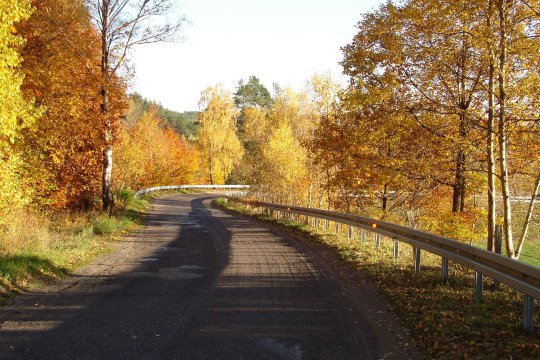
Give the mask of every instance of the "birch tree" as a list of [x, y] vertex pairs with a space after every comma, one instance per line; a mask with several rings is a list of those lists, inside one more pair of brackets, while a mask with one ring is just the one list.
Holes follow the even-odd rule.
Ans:
[[110, 84], [114, 77], [118, 76], [120, 70], [125, 68], [127, 58], [131, 50], [138, 45], [167, 41], [178, 40], [177, 36], [186, 20], [182, 17], [173, 22], [168, 21], [166, 16], [172, 12], [174, 0], [87, 0], [87, 5], [93, 20], [99, 31], [101, 38], [101, 71], [102, 75], [101, 94], [101, 111], [104, 118], [104, 135], [105, 147], [103, 153], [102, 199], [103, 209], [110, 212], [114, 206], [111, 188], [112, 184], [113, 150], [113, 135], [115, 124], [109, 113], [110, 89]]
[[244, 153], [244, 149], [237, 135], [237, 127], [236, 120], [238, 117], [239, 113], [235, 106], [230, 92], [224, 90], [220, 84], [214, 87], [210, 87], [203, 91], [199, 104], [201, 111], [198, 115], [200, 125], [198, 143], [201, 150], [201, 157], [206, 164], [209, 178], [211, 184], [223, 184], [232, 171], [240, 162]]

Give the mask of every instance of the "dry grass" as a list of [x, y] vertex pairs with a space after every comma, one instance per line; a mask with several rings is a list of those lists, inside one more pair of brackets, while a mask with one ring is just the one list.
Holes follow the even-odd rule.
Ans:
[[79, 212], [43, 212], [21, 209], [14, 211], [2, 219], [0, 227], [0, 286], [15, 291], [19, 289], [27, 290], [41, 284], [56, 280], [77, 268], [88, 263], [97, 256], [110, 250], [113, 242], [121, 235], [136, 226], [141, 213], [146, 207], [148, 201], [137, 199], [130, 199], [129, 204], [112, 216], [97, 211]]

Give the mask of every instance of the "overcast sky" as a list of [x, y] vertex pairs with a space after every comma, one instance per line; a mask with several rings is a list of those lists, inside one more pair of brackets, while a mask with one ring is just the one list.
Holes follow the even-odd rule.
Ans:
[[355, 26], [363, 13], [377, 7], [381, 0], [177, 0], [181, 11], [190, 21], [183, 32], [184, 41], [176, 44], [155, 44], [142, 46], [135, 50], [132, 58], [136, 73], [130, 90], [139, 92], [145, 97], [160, 102], [168, 108], [179, 111], [198, 110], [198, 102], [202, 89], [222, 82], [227, 89], [234, 91], [239, 80], [255, 74], [271, 92], [273, 81], [283, 87], [290, 86], [297, 89], [303, 88], [312, 74], [329, 71], [338, 79], [341, 75], [341, 68], [338, 63], [342, 58], [340, 47], [350, 42], [355, 34]]

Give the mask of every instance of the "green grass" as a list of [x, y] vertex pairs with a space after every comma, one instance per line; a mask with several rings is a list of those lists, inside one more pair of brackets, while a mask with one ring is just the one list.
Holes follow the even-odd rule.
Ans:
[[[394, 312], [399, 316], [411, 334], [413, 342], [426, 353], [426, 358], [441, 359], [540, 359], [540, 332], [538, 328], [531, 334], [525, 334], [522, 329], [523, 295], [503, 285], [500, 290], [495, 290], [491, 281], [487, 279], [485, 283], [486, 290], [482, 302], [475, 302], [473, 294], [474, 272], [456, 264], [450, 263], [450, 282], [446, 283], [441, 282], [440, 258], [422, 251], [422, 268], [419, 274], [414, 273], [412, 250], [407, 244], [400, 243], [400, 255], [397, 261], [392, 260], [392, 240], [383, 239], [378, 250], [374, 248], [373, 234], [368, 235], [367, 241], [362, 242], [356, 233], [354, 239], [347, 239], [345, 226], [341, 235], [295, 222], [280, 221], [252, 212], [244, 206], [219, 198], [218, 204], [232, 210], [277, 224], [296, 238], [306, 241], [312, 242], [335, 251], [338, 256], [370, 280], [388, 299]], [[536, 309], [536, 320], [540, 320], [540, 310]]]
[[[529, 231], [523, 247], [522, 255], [520, 256], [519, 260], [532, 265], [540, 267], [540, 222], [538, 216], [533, 214], [532, 222], [529, 227]], [[522, 229], [526, 216], [529, 204], [526, 200], [522, 202], [512, 202], [512, 219], [513, 227], [514, 247], [517, 248], [517, 243], [522, 233]], [[502, 209], [502, 204], [499, 200], [496, 205], [498, 210], [498, 224], [503, 222], [501, 211]], [[486, 248], [486, 241], [482, 239], [471, 244], [482, 248]], [[482, 217], [477, 225], [481, 229], [485, 228], [486, 218]], [[536, 204], [535, 213], [536, 214], [540, 211], [540, 204]], [[482, 197], [479, 206], [486, 207], [484, 203], [484, 197]], [[503, 243], [502, 253], [505, 252]], [[485, 236], [483, 233], [482, 238]]]
[[93, 234], [98, 235], [112, 235], [120, 233], [131, 225], [133, 221], [133, 217], [123, 216], [107, 217], [99, 217], [94, 220], [92, 226], [92, 230]]
[[8, 295], [4, 294], [4, 298], [20, 290], [30, 290], [40, 285], [52, 282], [65, 276], [77, 268], [87, 264], [98, 256], [111, 251], [113, 245], [122, 235], [139, 226], [140, 217], [148, 205], [148, 199], [136, 199], [128, 195], [124, 201], [119, 201], [116, 211], [110, 216], [98, 211], [54, 213], [40, 213], [35, 211], [21, 210], [11, 215], [10, 221], [6, 222], [0, 233], [0, 291], [8, 289]]

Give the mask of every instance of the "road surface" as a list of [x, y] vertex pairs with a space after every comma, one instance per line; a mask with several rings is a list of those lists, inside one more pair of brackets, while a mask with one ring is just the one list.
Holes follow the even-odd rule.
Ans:
[[171, 196], [154, 200], [152, 207], [145, 219], [145, 227], [118, 244], [117, 250], [77, 272], [73, 278], [30, 294], [18, 296], [0, 310], [0, 359], [372, 359], [387, 358], [404, 359], [417, 357], [415, 350], [402, 345], [408, 340], [383, 302], [368, 285], [346, 285], [320, 257], [265, 223], [225, 212], [210, 205], [216, 195], [193, 194]]

